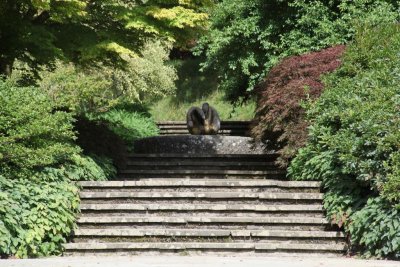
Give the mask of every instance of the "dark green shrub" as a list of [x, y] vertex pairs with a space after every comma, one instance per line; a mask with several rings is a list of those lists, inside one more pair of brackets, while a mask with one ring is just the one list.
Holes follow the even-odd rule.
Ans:
[[316, 102], [308, 104], [308, 118], [312, 126], [309, 129], [309, 143], [294, 159], [289, 169], [289, 175], [295, 179], [304, 180], [322, 180], [326, 191], [324, 201], [328, 217], [343, 226], [350, 235], [353, 247], [360, 249], [366, 256], [391, 257], [399, 257], [400, 237], [400, 226], [398, 222], [400, 175], [399, 169], [400, 163], [400, 122], [399, 118], [400, 104], [400, 24], [390, 24], [378, 27], [360, 26], [354, 42], [348, 47], [343, 59], [343, 65], [333, 74], [325, 77], [326, 89]]

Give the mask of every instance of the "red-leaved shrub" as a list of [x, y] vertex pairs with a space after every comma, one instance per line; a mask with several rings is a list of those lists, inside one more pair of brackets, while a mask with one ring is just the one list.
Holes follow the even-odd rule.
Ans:
[[288, 162], [296, 153], [299, 148], [305, 145], [307, 138], [307, 123], [304, 117], [304, 111], [300, 105], [300, 102], [308, 98], [313, 99], [319, 97], [324, 87], [321, 78], [321, 74], [330, 73], [340, 66], [340, 58], [346, 46], [340, 45], [315, 52], [310, 53], [303, 55], [290, 57], [285, 59], [271, 70], [265, 80], [257, 86], [256, 91], [258, 99], [255, 120], [256, 123], [252, 130], [252, 136], [259, 140], [268, 140], [267, 144], [272, 148], [277, 149], [281, 155], [278, 159], [278, 163], [283, 167], [287, 166]]

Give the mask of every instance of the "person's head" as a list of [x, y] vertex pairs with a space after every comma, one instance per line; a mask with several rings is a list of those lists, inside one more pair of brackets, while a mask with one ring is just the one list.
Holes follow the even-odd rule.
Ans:
[[202, 104], [202, 109], [205, 115], [206, 114], [207, 114], [209, 110], [209, 104], [206, 102]]

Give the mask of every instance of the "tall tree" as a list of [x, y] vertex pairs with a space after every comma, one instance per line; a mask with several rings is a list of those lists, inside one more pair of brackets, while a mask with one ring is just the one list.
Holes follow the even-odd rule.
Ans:
[[138, 0], [134, 1], [124, 0], [105, 0], [101, 1], [91, 0], [0, 0], [0, 74], [10, 75], [14, 59], [19, 59], [33, 66], [50, 62], [55, 58], [59, 58], [75, 62], [85, 63], [95, 60], [110, 61], [114, 62], [124, 54], [135, 55], [147, 38], [157, 36], [173, 41], [177, 46], [183, 46], [205, 28], [208, 17], [205, 9], [212, 4], [212, 0], [168, 0], [164, 1], [156, 0]]
[[392, 23], [399, 20], [399, 1], [387, 0], [295, 0], [291, 1], [281, 0], [221, 0], [215, 7], [210, 18], [210, 28], [206, 35], [202, 37], [197, 48], [199, 54], [204, 54], [206, 59], [202, 67], [214, 70], [219, 79], [219, 87], [227, 92], [227, 94], [232, 100], [236, 100], [250, 91], [263, 79], [268, 71], [281, 59], [288, 56], [317, 50], [337, 44], [345, 43], [353, 38], [355, 30], [355, 20], [360, 20], [371, 24]]

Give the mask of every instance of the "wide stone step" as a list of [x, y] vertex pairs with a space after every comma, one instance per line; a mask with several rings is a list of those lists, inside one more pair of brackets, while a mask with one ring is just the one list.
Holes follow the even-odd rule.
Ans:
[[[252, 122], [250, 121], [238, 120], [240, 121], [221, 121], [221, 127], [236, 126], [243, 126], [241, 127], [247, 126], [247, 127], [251, 125]], [[186, 128], [186, 121], [160, 121], [155, 123], [160, 127], [165, 126], [185, 126]]]
[[205, 169], [193, 170], [183, 170], [179, 169], [175, 170], [163, 169], [150, 170], [134, 169], [129, 169], [120, 171], [119, 176], [120, 179], [149, 177], [154, 178], [170, 178], [168, 177], [177, 178], [219, 178], [252, 177], [262, 178], [277, 179], [286, 177], [286, 172], [281, 170], [265, 170], [261, 171], [243, 170], [209, 170]]
[[249, 199], [272, 200], [322, 200], [324, 194], [316, 193], [251, 193], [229, 192], [92, 192], [80, 192], [81, 199], [117, 199], [121, 198], [142, 199], [178, 199], [182, 198], [187, 199], [191, 198], [200, 199]]
[[79, 227], [90, 228], [115, 228], [140, 229], [159, 228], [172, 229], [178, 227], [188, 229], [218, 229], [241, 230], [291, 230], [314, 231], [324, 231], [330, 229], [334, 229], [330, 225], [324, 218], [319, 218], [306, 216], [296, 217], [280, 217], [260, 216], [256, 217], [244, 216], [234, 216], [230, 215], [226, 216], [190, 216], [181, 214], [180, 216], [166, 216], [164, 215], [156, 216], [148, 214], [142, 216], [127, 214], [123, 216], [112, 214], [112, 216], [88, 216], [88, 214], [83, 214], [77, 221]]
[[[184, 124], [164, 124], [158, 125], [159, 129], [182, 129], [187, 130], [187, 126], [186, 123]], [[222, 124], [220, 128], [221, 129], [248, 129], [250, 125], [246, 124]]]
[[232, 161], [236, 160], [243, 161], [256, 161], [256, 160], [264, 162], [269, 160], [274, 161], [279, 156], [277, 153], [261, 154], [191, 154], [169, 153], [131, 153], [126, 156], [131, 159], [149, 159], [166, 160], [170, 159], [175, 160], [186, 160], [184, 159], [199, 161], [199, 160], [214, 161], [218, 160], [226, 162], [227, 161]]
[[243, 162], [214, 162], [174, 161], [157, 162], [155, 161], [128, 161], [125, 166], [124, 170], [185, 170], [230, 170], [265, 171], [272, 170], [278, 171], [281, 170], [276, 165], [271, 162], [261, 163], [263, 162], [251, 162], [247, 163]]
[[144, 180], [130, 181], [83, 181], [79, 182], [79, 185], [86, 189], [97, 188], [116, 188], [123, 189], [134, 188], [141, 187], [139, 188], [154, 187], [160, 188], [165, 187], [176, 187], [180, 188], [185, 187], [206, 187], [204, 188], [212, 187], [241, 188], [245, 187], [264, 188], [275, 187], [284, 188], [308, 188], [319, 189], [321, 185], [321, 182], [315, 181], [286, 181], [278, 180], [256, 179], [233, 179], [235, 180], [227, 179], [167, 179], [142, 179]]
[[187, 243], [183, 242], [179, 243], [161, 243], [157, 242], [143, 243], [122, 242], [114, 243], [110, 242], [106, 243], [73, 243], [65, 244], [64, 246], [68, 253], [73, 252], [95, 252], [99, 251], [110, 252], [125, 252], [130, 251], [134, 253], [136, 251], [221, 251], [233, 251], [273, 252], [303, 252], [308, 253], [312, 252], [316, 253], [333, 252], [340, 253], [346, 251], [347, 247], [344, 243], [338, 243], [318, 244], [302, 242], [304, 243], [290, 243], [283, 241], [276, 241], [274, 242], [250, 242], [232, 243], [224, 242], [220, 243], [216, 242], [193, 242]]
[[146, 224], [144, 223], [161, 224], [233, 224], [258, 224], [262, 225], [267, 224], [269, 225], [274, 224], [306, 225], [308, 224], [313, 225], [329, 225], [328, 221], [324, 218], [304, 217], [248, 217], [235, 216], [227, 217], [223, 216], [213, 217], [205, 217], [183, 216], [177, 217], [155, 216], [131, 216], [83, 216], [78, 219], [78, 224], [106, 224], [137, 223]]
[[99, 228], [95, 229], [89, 228], [82, 228], [75, 230], [74, 237], [159, 237], [227, 237], [243, 237], [276, 238], [305, 239], [344, 239], [344, 234], [340, 232], [316, 231], [300, 231], [278, 230], [236, 230], [214, 229], [186, 229], [182, 228], [174, 229], [162, 229], [158, 228], [152, 229], [117, 229]]
[[322, 205], [273, 205], [275, 206], [267, 205], [255, 205], [247, 204], [243, 205], [235, 204], [230, 205], [220, 204], [147, 204], [117, 204], [81, 204], [80, 208], [83, 211], [115, 211], [113, 212], [122, 211], [195, 211], [234, 211], [265, 212], [289, 212], [293, 211], [300, 212], [322, 212]]
[[270, 169], [272, 168], [277, 169], [277, 166], [272, 162], [251, 162], [247, 161], [245, 162], [229, 161], [225, 161], [217, 162], [209, 160], [210, 161], [182, 160], [178, 160], [158, 161], [130, 160], [126, 162], [127, 168], [131, 168], [133, 167], [137, 168], [150, 167], [152, 168], [157, 167], [164, 167], [179, 168], [183, 167], [196, 169], [201, 168], [213, 168], [211, 167], [227, 169], [238, 168], [249, 168], [247, 169], [257, 168], [266, 169], [266, 168]]

